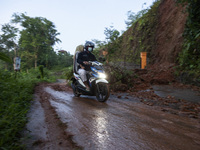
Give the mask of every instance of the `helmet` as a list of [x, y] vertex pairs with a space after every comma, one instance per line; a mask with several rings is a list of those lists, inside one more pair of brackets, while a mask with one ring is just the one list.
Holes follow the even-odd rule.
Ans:
[[[84, 48], [87, 50], [85, 51], [89, 51], [92, 52], [95, 46], [93, 42], [87, 41], [86, 42]], [[88, 50], [88, 47], [92, 47], [90, 48]]]

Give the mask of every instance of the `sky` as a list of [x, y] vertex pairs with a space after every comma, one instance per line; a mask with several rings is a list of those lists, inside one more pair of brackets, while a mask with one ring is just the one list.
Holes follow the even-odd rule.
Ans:
[[125, 22], [127, 19], [127, 12], [130, 11], [136, 13], [141, 10], [150, 6], [151, 6], [154, 0], [0, 0], [0, 7], [1, 5], [0, 14], [0, 28], [4, 23], [9, 23], [14, 13], [26, 13], [27, 16], [34, 17], [43, 17], [51, 21], [55, 24], [57, 30], [60, 34], [58, 37], [62, 42], [55, 45], [54, 47], [56, 51], [61, 50], [65, 50], [69, 52], [73, 55], [75, 50], [78, 45], [83, 44], [87, 41], [91, 41], [92, 39], [96, 39], [101, 41], [105, 41], [105, 36], [104, 31], [106, 27], [112, 26], [120, 32], [126, 30], [126, 26]]

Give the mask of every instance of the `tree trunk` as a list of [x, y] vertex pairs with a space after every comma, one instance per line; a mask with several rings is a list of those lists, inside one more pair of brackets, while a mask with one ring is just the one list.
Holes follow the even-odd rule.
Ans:
[[35, 54], [35, 70], [37, 67], [37, 54]]
[[46, 53], [46, 68], [48, 68], [48, 56], [47, 58], [48, 55]]

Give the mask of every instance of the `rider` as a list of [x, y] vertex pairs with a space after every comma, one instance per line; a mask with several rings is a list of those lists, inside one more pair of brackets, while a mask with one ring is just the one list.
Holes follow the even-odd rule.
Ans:
[[90, 90], [88, 85], [87, 82], [86, 71], [90, 71], [90, 67], [87, 65], [89, 65], [88, 61], [96, 61], [96, 57], [91, 53], [93, 50], [95, 45], [93, 45], [95, 44], [89, 41], [86, 41], [84, 48], [84, 51], [83, 51], [78, 54], [78, 58], [77, 61], [80, 65], [79, 66], [78, 72], [86, 87], [87, 92], [88, 91]]

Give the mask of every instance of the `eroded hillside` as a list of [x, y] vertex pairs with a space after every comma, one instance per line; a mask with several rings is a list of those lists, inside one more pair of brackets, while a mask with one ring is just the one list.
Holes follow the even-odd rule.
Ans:
[[175, 0], [165, 0], [160, 3], [158, 10], [158, 23], [155, 35], [155, 49], [151, 51], [152, 55], [152, 64], [158, 65], [158, 63], [160, 68], [164, 65], [162, 64], [169, 65], [176, 63], [179, 52], [182, 50], [183, 37], [182, 35], [184, 31], [186, 21], [187, 17], [187, 14], [185, 10], [181, 5], [177, 5], [174, 1]]
[[185, 10], [181, 5], [177, 5], [173, 0], [163, 0], [163, 1], [155, 3], [151, 8], [148, 13], [141, 18], [134, 24], [122, 35], [121, 49], [118, 55], [119, 58], [121, 55], [121, 60], [126, 61], [133, 62], [139, 65], [140, 61], [140, 52], [144, 51], [147, 52], [148, 60], [148, 68], [152, 65], [157, 66], [160, 68], [166, 67], [170, 67], [176, 64], [178, 55], [182, 49], [183, 37], [182, 35], [184, 31], [185, 23], [187, 18], [187, 14]]
[[[196, 2], [181, 3], [181, 4], [174, 0], [156, 0], [153, 4], [148, 10], [147, 12], [143, 13], [141, 17], [134, 22], [123, 34], [114, 41], [112, 41], [103, 47], [104, 50], [107, 51], [107, 59], [110, 64], [114, 64], [119, 65], [122, 67], [134, 69], [139, 68], [141, 63], [140, 52], [147, 52], [147, 70], [154, 71], [153, 77], [157, 76], [161, 77], [160, 72], [167, 75], [167, 78], [170, 74], [171, 79], [167, 79], [169, 82], [168, 83], [172, 82], [176, 80], [186, 83], [200, 85], [200, 77], [198, 69], [200, 66], [198, 62], [200, 60], [197, 55], [198, 49], [198, 39], [200, 39], [200, 34], [196, 31], [193, 33], [197, 40], [197, 42], [193, 40], [189, 39], [190, 41], [185, 44], [186, 39], [186, 35], [185, 31], [189, 32], [188, 26], [195, 26], [195, 20], [188, 25], [189, 11], [187, 6], [195, 5]], [[199, 59], [192, 60], [194, 57]], [[198, 13], [195, 13], [196, 17]], [[188, 47], [189, 51], [187, 53]], [[197, 9], [195, 12], [199, 10]]]

